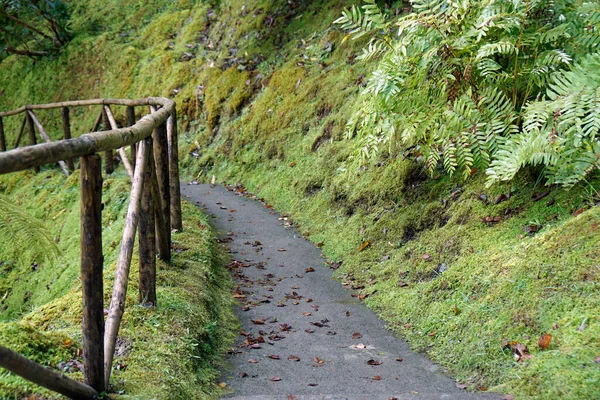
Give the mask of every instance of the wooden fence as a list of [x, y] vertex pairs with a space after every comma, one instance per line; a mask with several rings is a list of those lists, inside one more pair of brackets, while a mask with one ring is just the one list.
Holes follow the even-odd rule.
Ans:
[[[75, 170], [74, 159], [79, 158], [81, 202], [81, 275], [83, 298], [83, 320], [82, 324], [84, 372], [84, 384], [31, 361], [0, 344], [0, 366], [5, 368], [35, 383], [74, 399], [92, 399], [108, 389], [118, 332], [124, 311], [131, 262], [136, 232], [139, 227], [139, 303], [148, 306], [156, 306], [156, 257], [169, 262], [171, 255], [171, 230], [182, 230], [178, 161], [176, 104], [167, 98], [147, 98], [138, 100], [100, 99], [25, 106], [12, 111], [0, 112], [0, 174], [15, 172], [57, 162], [67, 176]], [[116, 150], [132, 182], [131, 193], [120, 250], [111, 301], [106, 322], [104, 320], [103, 288], [102, 217], [102, 161], [105, 175], [114, 172]], [[71, 138], [70, 108], [83, 106], [99, 106], [100, 110], [92, 131], [77, 138]], [[63, 140], [52, 141], [37, 116], [36, 110], [61, 109]], [[3, 119], [16, 115], [24, 115], [12, 150], [7, 150]], [[110, 106], [126, 106], [126, 127], [119, 129]], [[149, 113], [136, 122], [135, 106], [146, 106]], [[28, 147], [18, 147], [25, 131], [28, 137]], [[36, 128], [45, 143], [37, 144]], [[131, 161], [124, 149], [130, 145]], [[97, 132], [102, 124], [103, 131]], [[99, 154], [104, 153], [103, 161]]]

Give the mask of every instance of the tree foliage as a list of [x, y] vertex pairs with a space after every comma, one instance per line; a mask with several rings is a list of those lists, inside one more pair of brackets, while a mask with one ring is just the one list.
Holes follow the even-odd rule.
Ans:
[[[512, 179], [519, 170], [528, 165], [543, 165], [547, 183], [571, 186], [600, 168], [600, 146], [598, 132], [600, 125], [600, 4], [595, 1], [573, 0], [411, 0], [412, 11], [393, 21], [373, 9], [377, 4], [372, 0], [365, 0], [363, 6], [346, 10], [336, 22], [353, 37], [371, 35], [361, 57], [365, 60], [377, 59], [379, 64], [363, 93], [360, 106], [348, 125], [348, 135], [361, 137], [361, 161], [372, 159], [382, 150], [390, 151], [397, 147], [410, 147], [424, 156], [430, 173], [441, 167], [450, 174], [459, 174], [466, 178], [477, 170], [486, 170], [490, 183]], [[393, 37], [388, 34], [390, 25], [396, 28]]]
[[57, 51], [69, 40], [68, 23], [69, 14], [66, 4], [60, 0], [0, 0], [0, 59], [8, 54], [26, 55], [32, 57], [45, 56]]

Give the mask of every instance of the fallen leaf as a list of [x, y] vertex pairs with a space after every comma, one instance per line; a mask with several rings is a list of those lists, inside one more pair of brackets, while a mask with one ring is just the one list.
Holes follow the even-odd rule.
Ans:
[[354, 334], [353, 332], [352, 338], [354, 339], [358, 339], [362, 338], [362, 337], [361, 333], [357, 332], [355, 332]]
[[515, 395], [511, 394], [508, 394], [504, 396], [500, 399], [503, 400], [513, 400], [515, 399]]
[[314, 268], [310, 267], [306, 269], [305, 272], [306, 273], [314, 272], [315, 270]]
[[354, 346], [354, 347], [361, 350], [366, 348], [367, 347], [363, 344], [361, 343]]
[[73, 342], [72, 341], [71, 339], [67, 339], [64, 341], [64, 345], [68, 347], [69, 346], [71, 346]]
[[375, 376], [374, 375], [373, 380], [378, 381], [382, 380], [381, 376]]
[[252, 322], [257, 325], [264, 325], [265, 323], [265, 319], [253, 319]]
[[282, 252], [286, 252], [287, 250], [283, 248], [281, 248], [277, 251]]
[[364, 242], [363, 242], [361, 246], [360, 246], [358, 251], [361, 252], [365, 250], [365, 249], [371, 245], [371, 242], [370, 241], [366, 241]]
[[313, 358], [313, 361], [318, 364], [324, 364], [325, 360], [321, 359], [317, 357]]
[[312, 333], [315, 331], [311, 329], [306, 329], [305, 332], [308, 333]]
[[293, 355], [289, 355], [288, 358], [288, 360], [297, 362], [301, 360], [300, 359], [298, 356]]
[[369, 359], [367, 362], [368, 365], [375, 366], [381, 365], [382, 363], [383, 362], [379, 361], [373, 359]]
[[248, 362], [249, 363], [253, 364], [254, 363], [259, 363], [259, 361], [255, 359], [249, 359]]
[[296, 164], [297, 163], [292, 161], [290, 164], [290, 167], [294, 167]]
[[289, 394], [291, 395], [288, 395], [287, 400], [297, 400], [297, 397], [293, 395]]
[[598, 356], [594, 358], [594, 363], [600, 363], [600, 356]]
[[348, 317], [350, 316], [350, 312], [348, 311], [347, 310], [345, 314], [347, 318]]
[[316, 383], [309, 383], [308, 386], [315, 387], [319, 385]]
[[227, 387], [227, 384], [223, 382], [219, 382], [221, 383], [218, 383], [218, 386], [223, 389]]
[[271, 381], [276, 382], [281, 381], [281, 377], [277, 376], [275, 376], [271, 378]]
[[310, 316], [313, 314], [310, 312], [303, 312], [302, 314], [305, 316]]
[[432, 257], [428, 254], [426, 253], [422, 255], [422, 259], [424, 260], [428, 260]]
[[467, 384], [455, 383], [457, 384], [455, 384], [457, 388], [462, 389], [467, 389], [469, 385]]
[[428, 334], [431, 338], [432, 337], [436, 335], [436, 331], [433, 331]]
[[308, 303], [310, 303], [314, 300], [312, 298], [308, 298], [306, 301]]
[[280, 356], [276, 355], [269, 355], [268, 358], [275, 360], [280, 360]]
[[552, 339], [552, 337], [550, 334], [546, 333], [545, 333], [539, 338], [538, 343], [538, 345], [541, 350], [546, 350], [548, 347]]
[[395, 359], [396, 361], [401, 362], [403, 361], [403, 358], [399, 357]]
[[241, 372], [240, 371], [239, 376], [243, 378], [248, 376], [249, 375], [245, 372]]
[[410, 323], [406, 323], [408, 324], [404, 324], [403, 327], [406, 329], [410, 329], [412, 326], [412, 324]]

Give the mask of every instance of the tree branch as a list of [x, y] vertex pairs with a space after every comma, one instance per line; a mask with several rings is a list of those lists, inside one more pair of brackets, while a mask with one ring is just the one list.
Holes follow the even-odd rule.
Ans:
[[25, 22], [9, 14], [4, 10], [0, 8], [0, 14], [13, 21], [17, 24], [26, 28], [33, 32], [34, 32], [47, 39], [51, 41], [56, 47], [60, 47], [61, 43], [55, 38], [45, 33]]

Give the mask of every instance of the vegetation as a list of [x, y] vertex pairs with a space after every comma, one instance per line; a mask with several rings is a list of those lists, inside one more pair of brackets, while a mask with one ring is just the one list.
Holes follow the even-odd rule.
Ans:
[[[472, 389], [498, 390], [525, 398], [597, 398], [600, 378], [599, 309], [598, 271], [599, 227], [597, 158], [596, 101], [598, 60], [592, 48], [598, 25], [595, 2], [488, 1], [474, 2], [419, 2], [356, 3], [346, 13], [346, 23], [362, 21], [355, 26], [332, 23], [342, 15], [346, 1], [245, 1], [195, 2], [87, 1], [71, 0], [73, 39], [55, 59], [6, 58], [0, 69], [0, 109], [10, 109], [25, 103], [100, 96], [172, 96], [178, 103], [186, 131], [181, 138], [183, 169], [190, 179], [239, 182], [290, 217], [304, 235], [322, 247], [338, 278], [362, 289], [366, 303], [415, 349], [425, 352]], [[533, 358], [517, 358], [502, 339], [526, 345]], [[83, 114], [74, 119], [74, 133], [90, 128], [94, 115]], [[6, 130], [12, 136], [21, 121], [5, 119]], [[546, 332], [553, 338], [544, 350], [536, 342]], [[111, 205], [125, 200], [115, 187]], [[9, 315], [20, 315], [21, 306], [14, 302]], [[36, 181], [41, 188], [52, 188], [51, 182]]]
[[25, 1], [19, 0], [0, 0], [0, 61], [8, 54], [21, 55], [33, 57], [47, 56], [58, 51], [66, 44], [70, 37], [67, 25], [69, 16], [67, 5], [62, 0], [29, 0]]
[[[600, 123], [597, 100], [600, 33], [600, 7], [597, 2], [575, 1], [490, 0], [473, 2], [450, 2], [443, 0], [412, 0], [412, 11], [391, 23], [372, 0], [368, 0], [360, 9], [355, 6], [336, 21], [357, 38], [370, 33], [373, 37], [359, 58], [368, 61], [380, 56], [379, 64], [363, 93], [357, 114], [350, 120], [348, 135], [360, 134], [363, 142], [362, 159], [374, 159], [380, 149], [403, 149], [410, 146], [424, 155], [430, 175], [435, 174], [440, 164], [450, 175], [456, 172], [466, 179], [477, 170], [487, 170], [488, 184], [510, 180], [526, 165], [543, 165], [546, 182], [570, 187], [599, 169], [600, 157], [598, 134]], [[390, 26], [397, 30], [397, 35], [389, 35]]]

